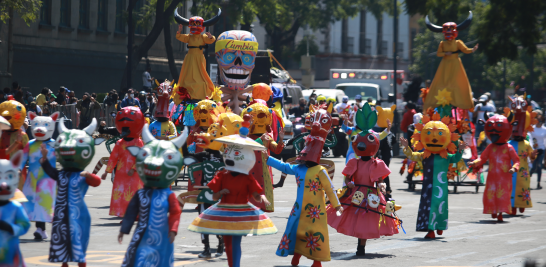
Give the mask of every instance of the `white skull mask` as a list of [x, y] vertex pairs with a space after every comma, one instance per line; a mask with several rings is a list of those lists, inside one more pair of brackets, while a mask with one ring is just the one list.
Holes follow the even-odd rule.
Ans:
[[29, 112], [28, 116], [30, 121], [30, 126], [33, 134], [36, 140], [45, 141], [50, 140], [54, 132], [55, 128], [55, 123], [60, 113], [58, 112], [53, 113], [51, 116], [38, 116], [33, 112]]
[[[256, 51], [248, 51], [233, 49], [229, 49], [238, 47], [229, 43], [223, 43], [229, 40], [248, 42], [255, 42], [256, 48], [257, 51], [257, 38], [251, 33], [246, 31], [234, 30], [224, 32], [218, 37], [217, 41], [216, 58], [219, 65], [220, 71], [219, 75], [222, 83], [231, 89], [238, 90], [242, 90], [249, 84], [251, 75], [255, 65]], [[224, 49], [219, 49], [218, 45], [223, 45]]]
[[372, 193], [368, 194], [368, 199], [367, 197], [368, 205], [372, 208], [376, 208], [378, 207], [380, 202], [380, 198], [375, 194], [370, 194]]
[[0, 201], [7, 201], [14, 196], [19, 182], [19, 167], [21, 163], [23, 155], [23, 151], [18, 151], [12, 156], [10, 160], [6, 160], [2, 159], [0, 161]]
[[360, 206], [363, 201], [365, 196], [364, 193], [360, 192], [361, 191], [356, 191], [353, 195], [352, 199], [352, 203], [358, 206]]
[[247, 175], [254, 166], [256, 161], [255, 152], [252, 148], [247, 146], [235, 144], [226, 145], [223, 155], [225, 166], [224, 168], [227, 170], [242, 173]]

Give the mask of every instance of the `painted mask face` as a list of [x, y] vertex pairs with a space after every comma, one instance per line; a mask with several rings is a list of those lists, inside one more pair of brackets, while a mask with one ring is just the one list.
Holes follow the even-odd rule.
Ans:
[[486, 136], [490, 139], [492, 143], [498, 144], [502, 144], [506, 143], [510, 139], [512, 132], [512, 125], [510, 125], [506, 117], [502, 115], [495, 115], [489, 118], [485, 124], [485, 128]]
[[446, 150], [451, 141], [451, 133], [449, 129], [445, 124], [440, 121], [430, 121], [425, 124], [421, 133], [421, 141], [426, 150], [436, 153]]
[[297, 158], [298, 160], [307, 161], [311, 161], [316, 163], [320, 163], [320, 159], [322, 155], [322, 151], [326, 138], [326, 137], [331, 130], [331, 128], [333, 121], [331, 116], [332, 104], [331, 104], [325, 109], [319, 109], [314, 112], [316, 113], [310, 114], [309, 122], [312, 126], [311, 125], [311, 130], [309, 135], [305, 137], [305, 147]]
[[444, 38], [447, 40], [453, 40], [458, 37], [457, 24], [453, 22], [446, 22], [448, 23], [444, 23], [442, 29], [442, 33], [444, 34]]
[[217, 104], [210, 100], [202, 100], [200, 101], [199, 101], [194, 109], [193, 115], [196, 122], [199, 127], [208, 127], [213, 123], [216, 116], [216, 112]]
[[388, 126], [387, 123], [387, 118], [391, 123], [393, 122], [394, 112], [396, 109], [396, 105], [393, 105], [389, 108], [382, 108], [381, 106], [377, 106], [376, 109], [378, 114], [377, 125], [380, 127], [385, 128]]
[[352, 145], [354, 151], [356, 155], [360, 157], [371, 156], [375, 155], [379, 149], [380, 141], [379, 143], [379, 138], [376, 134], [372, 133], [360, 132], [360, 133], [351, 137]]
[[144, 116], [139, 108], [135, 107], [124, 107], [117, 113], [115, 122], [116, 128], [120, 133], [122, 137], [137, 138], [139, 137], [142, 131], [142, 127], [144, 126]]
[[169, 118], [170, 115], [169, 110], [169, 104], [170, 104], [169, 100], [173, 90], [172, 83], [166, 80], [166, 81], [160, 84], [159, 85], [156, 89], [157, 97], [157, 101], [156, 108], [154, 112], [154, 117], [159, 118]]
[[234, 144], [226, 145], [223, 155], [224, 162], [226, 170], [248, 174], [255, 164], [256, 160], [255, 154], [253, 149], [242, 145]]
[[251, 75], [255, 65], [255, 61], [256, 53], [258, 49], [258, 45], [256, 37], [252, 33], [245, 31], [236, 30], [224, 32], [218, 37], [216, 44], [216, 58], [220, 68], [220, 76], [221, 82], [229, 88], [235, 90], [242, 90], [249, 84]]
[[352, 200], [351, 202], [356, 205], [359, 206], [360, 206], [363, 201], [365, 198], [365, 197], [364, 193], [360, 192], [361, 191], [356, 191], [353, 195]]
[[0, 201], [7, 201], [14, 196], [19, 182], [19, 167], [21, 163], [23, 155], [23, 151], [18, 151], [8, 160], [0, 159]]
[[377, 208], [378, 207], [380, 203], [380, 199], [378, 195], [370, 193], [367, 198], [368, 202], [368, 205], [373, 208]]
[[166, 188], [176, 180], [184, 164], [184, 160], [178, 149], [186, 142], [188, 134], [187, 127], [180, 136], [170, 141], [162, 140], [158, 140], [154, 138], [148, 129], [147, 123], [143, 128], [142, 133], [143, 142], [146, 144], [141, 148], [135, 146], [127, 148], [131, 154], [136, 157], [136, 167], [138, 175], [146, 187], [162, 188]]
[[272, 119], [271, 110], [265, 105], [260, 103], [256, 103], [251, 105], [244, 110], [243, 109], [242, 115], [248, 114], [252, 116], [252, 123], [250, 129], [250, 134], [260, 135], [267, 132], [267, 126], [272, 124]]
[[198, 16], [194, 16], [189, 19], [189, 23], [190, 33], [195, 35], [196, 34], [201, 34], [204, 30], [203, 24], [204, 20], [203, 18]]
[[213, 141], [217, 138], [237, 134], [239, 133], [239, 130], [242, 126], [243, 119], [239, 116], [235, 114], [231, 113], [222, 113], [219, 117], [217, 122], [211, 125], [206, 133], [202, 134], [198, 134], [195, 139], [196, 145], [200, 147], [215, 150], [220, 150], [223, 144], [218, 142]]
[[386, 212], [388, 215], [392, 215], [392, 214], [395, 210], [395, 203], [392, 201], [387, 201], [386, 204]]
[[42, 141], [50, 140], [54, 132], [55, 128], [55, 124], [58, 117], [60, 113], [58, 112], [53, 113], [51, 116], [38, 116], [33, 112], [29, 112], [28, 117], [30, 121], [30, 125], [31, 127], [32, 133], [37, 140]]
[[510, 97], [509, 98], [511, 101], [511, 110], [514, 115], [514, 119], [515, 123], [513, 123], [512, 130], [512, 137], [527, 137], [527, 130], [530, 126], [531, 120], [531, 114], [528, 110], [528, 103], [522, 96], [514, 98]]
[[98, 145], [104, 141], [104, 139], [100, 138], [93, 139], [92, 135], [97, 126], [97, 122], [94, 117], [90, 125], [82, 130], [70, 129], [72, 130], [67, 129], [64, 124], [64, 118], [61, 118], [60, 122], [58, 125], [59, 135], [55, 142], [55, 150], [57, 161], [66, 169], [73, 171], [83, 171], [93, 158], [95, 151], [94, 145]]
[[9, 100], [0, 104], [0, 115], [9, 121], [12, 127], [12, 130], [20, 129], [24, 122], [26, 114], [26, 108], [20, 103], [14, 100]]

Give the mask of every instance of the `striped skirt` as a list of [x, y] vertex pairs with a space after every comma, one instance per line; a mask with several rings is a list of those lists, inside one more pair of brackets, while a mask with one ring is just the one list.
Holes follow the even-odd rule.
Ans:
[[253, 235], [267, 235], [277, 233], [277, 229], [269, 217], [262, 211], [250, 203], [244, 204], [236, 204], [216, 203], [201, 214], [192, 222], [188, 228], [189, 231], [205, 234], [242, 236]]

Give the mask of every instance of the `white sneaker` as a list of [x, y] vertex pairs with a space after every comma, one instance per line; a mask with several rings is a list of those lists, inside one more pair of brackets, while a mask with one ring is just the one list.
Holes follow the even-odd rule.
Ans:
[[34, 232], [35, 240], [43, 240], [48, 238], [47, 232], [41, 229], [42, 228], [36, 228], [38, 229]]

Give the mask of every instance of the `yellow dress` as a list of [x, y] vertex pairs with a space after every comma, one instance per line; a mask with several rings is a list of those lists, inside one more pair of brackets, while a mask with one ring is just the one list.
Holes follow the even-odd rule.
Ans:
[[437, 52], [437, 56], [443, 58], [437, 70], [424, 104], [423, 110], [425, 110], [429, 107], [434, 108], [438, 106], [436, 97], [439, 91], [445, 89], [451, 93], [452, 100], [450, 105], [464, 109], [470, 109], [474, 107], [472, 100], [472, 91], [465, 70], [457, 52], [450, 55], [445, 55], [445, 52], [454, 52], [459, 51], [467, 54], [472, 53], [472, 49], [467, 47], [461, 40], [445, 40], [440, 43]]
[[[211, 95], [214, 90], [214, 86], [206, 70], [206, 62], [203, 54], [203, 50], [198, 48], [190, 48], [184, 60], [178, 82], [178, 86], [186, 88], [192, 99], [202, 100]], [[179, 41], [186, 43], [190, 46], [196, 47], [203, 46], [206, 44], [211, 44], [215, 42], [216, 38], [209, 39], [205, 34], [198, 35], [188, 34], [177, 34], [176, 37]], [[177, 106], [181, 101], [177, 93], [174, 93], [174, 101]]]

